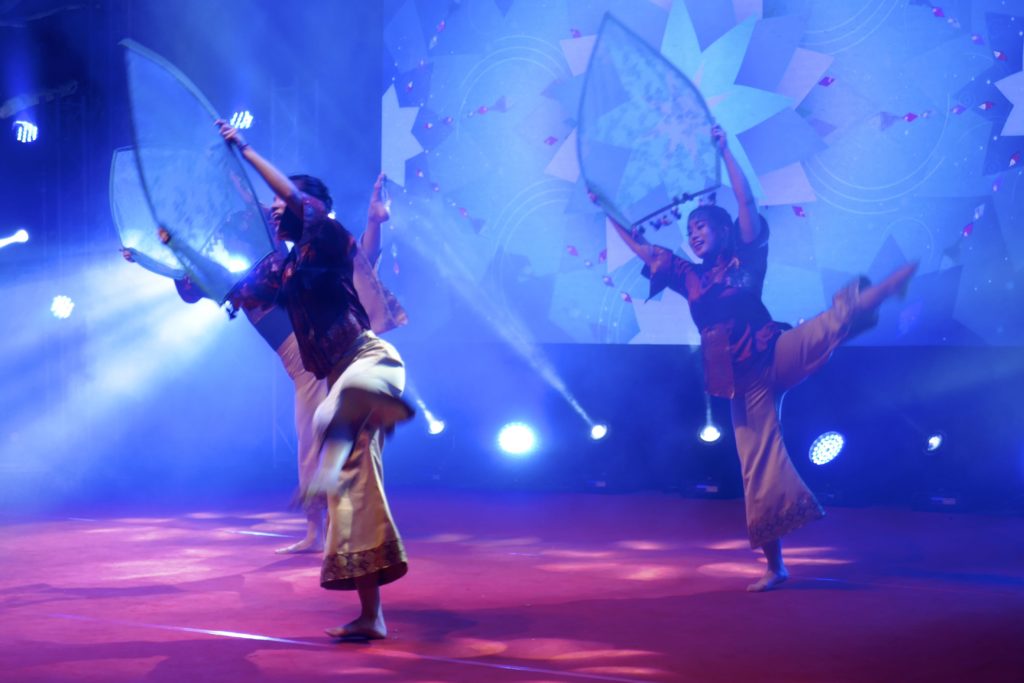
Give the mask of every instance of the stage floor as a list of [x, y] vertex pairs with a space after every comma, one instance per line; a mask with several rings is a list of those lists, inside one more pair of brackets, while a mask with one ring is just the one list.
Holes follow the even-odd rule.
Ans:
[[774, 593], [748, 594], [743, 589], [763, 568], [745, 542], [741, 501], [692, 500], [657, 494], [605, 495], [569, 494], [494, 495], [398, 491], [391, 502], [410, 554], [410, 573], [382, 591], [391, 639], [369, 644], [334, 644], [321, 631], [355, 617], [356, 595], [318, 588], [319, 559], [315, 555], [277, 556], [272, 550], [301, 534], [302, 520], [263, 504], [244, 512], [197, 511], [164, 515], [81, 512], [73, 517], [3, 520], [0, 529], [0, 680], [24, 682], [217, 681], [374, 681], [385, 682], [742, 681], [1024, 681], [1024, 518], [833, 507], [825, 519], [791, 535], [787, 545], [790, 581]]

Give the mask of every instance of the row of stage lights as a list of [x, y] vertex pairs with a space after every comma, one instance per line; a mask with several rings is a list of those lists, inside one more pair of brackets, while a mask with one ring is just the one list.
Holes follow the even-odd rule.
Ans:
[[[837, 458], [844, 449], [846, 442], [844, 435], [836, 431], [828, 431], [817, 437], [812, 443], [808, 452], [808, 456], [812, 463], [819, 466], [828, 464]], [[940, 432], [936, 432], [927, 436], [925, 440], [923, 450], [928, 453], [933, 453], [942, 448], [946, 437]]]
[[[509, 456], [518, 457], [528, 456], [536, 450], [539, 440], [536, 430], [525, 422], [511, 422], [501, 428], [497, 437], [497, 443], [500, 450]], [[812, 443], [808, 451], [808, 457], [811, 462], [820, 466], [828, 464], [837, 458], [845, 447], [846, 439], [842, 434], [836, 431], [828, 431], [817, 437]], [[698, 433], [699, 440], [707, 444], [716, 443], [722, 436], [721, 430], [712, 422], [708, 421]], [[926, 437], [923, 450], [928, 453], [934, 453], [944, 445], [945, 437], [940, 431]], [[444, 431], [445, 423], [426, 410], [429, 433], [436, 435]], [[602, 423], [592, 424], [589, 437], [596, 442], [608, 435], [608, 426]]]
[[[535, 451], [539, 443], [537, 431], [528, 423], [518, 421], [508, 423], [499, 430], [496, 440], [499, 450], [511, 457], [527, 457]], [[814, 464], [820, 466], [829, 464], [840, 455], [846, 444], [846, 437], [838, 431], [827, 431], [816, 437], [808, 450], [808, 458]], [[57, 319], [68, 319], [76, 305], [69, 296], [60, 295], [53, 298], [50, 311]], [[447, 424], [428, 409], [422, 400], [416, 399], [417, 403], [426, 419], [428, 433], [434, 436], [442, 434], [446, 430]], [[709, 415], [705, 424], [698, 433], [698, 439], [705, 444], [713, 444], [719, 441], [722, 435], [721, 429], [711, 420]], [[928, 453], [933, 453], [941, 449], [946, 438], [940, 431], [927, 436], [923, 450]], [[603, 423], [592, 423], [588, 434], [593, 441], [600, 441], [608, 435], [609, 427]]]
[[[12, 131], [17, 142], [25, 144], [36, 142], [39, 137], [39, 127], [33, 122], [26, 120], [15, 120], [12, 125]], [[233, 113], [229, 120], [231, 125], [236, 128], [242, 130], [251, 128], [254, 121], [254, 116], [249, 110], [244, 110]]]

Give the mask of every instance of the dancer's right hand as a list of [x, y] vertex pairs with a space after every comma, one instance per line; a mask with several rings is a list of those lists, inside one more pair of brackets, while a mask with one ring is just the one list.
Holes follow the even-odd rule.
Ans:
[[228, 143], [236, 146], [239, 150], [243, 150], [249, 146], [244, 137], [236, 128], [232, 126], [226, 121], [222, 119], [217, 119], [214, 124], [218, 126], [221, 135]]
[[724, 130], [721, 126], [716, 124], [712, 127], [711, 132], [712, 140], [713, 142], [720, 152], [724, 153], [727, 148], [727, 136]]

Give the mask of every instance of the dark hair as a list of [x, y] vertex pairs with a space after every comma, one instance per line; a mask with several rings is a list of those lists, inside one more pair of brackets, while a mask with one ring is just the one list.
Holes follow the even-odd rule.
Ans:
[[687, 223], [694, 220], [701, 219], [705, 220], [722, 239], [721, 247], [727, 247], [732, 244], [733, 226], [733, 220], [729, 212], [720, 206], [708, 204], [699, 206], [690, 212]]
[[300, 174], [288, 176], [296, 185], [300, 191], [305, 193], [318, 199], [324, 204], [327, 211], [331, 210], [333, 205], [333, 201], [326, 185], [320, 179], [309, 175]]

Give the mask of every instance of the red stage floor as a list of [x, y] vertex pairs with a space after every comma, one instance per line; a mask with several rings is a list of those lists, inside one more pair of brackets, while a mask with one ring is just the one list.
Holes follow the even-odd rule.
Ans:
[[659, 495], [483, 495], [397, 492], [392, 502], [412, 560], [409, 576], [383, 590], [391, 640], [369, 644], [333, 644], [321, 631], [354, 617], [355, 595], [319, 590], [316, 556], [275, 556], [272, 549], [300, 533], [300, 519], [274, 511], [131, 516], [94, 515], [31, 521], [6, 519], [0, 529], [0, 681], [185, 681], [380, 681], [448, 682], [455, 681], [782, 681], [1024, 681], [1024, 518], [954, 515], [883, 509], [830, 509], [828, 518], [792, 535], [788, 547], [791, 582], [771, 594], [747, 594], [743, 586], [761, 570], [757, 557], [745, 545], [740, 501], [699, 501]]

